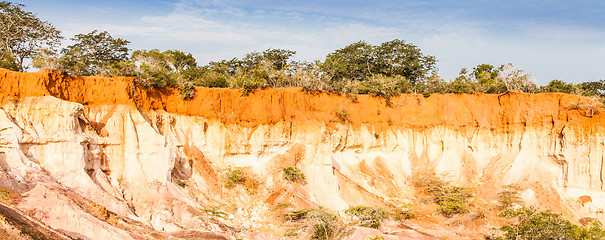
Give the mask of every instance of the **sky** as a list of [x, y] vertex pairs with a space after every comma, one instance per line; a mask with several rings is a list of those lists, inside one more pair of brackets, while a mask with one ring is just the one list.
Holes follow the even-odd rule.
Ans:
[[52, 23], [65, 37], [65, 46], [75, 34], [88, 33], [94, 30], [107, 31], [113, 36], [130, 40], [130, 49], [175, 49], [192, 53], [201, 66], [213, 61], [243, 57], [246, 53], [274, 48], [293, 50], [297, 52], [294, 59], [308, 61], [322, 60], [329, 53], [361, 40], [375, 45], [395, 39], [401, 39], [419, 47], [423, 53], [437, 57], [438, 74], [447, 80], [455, 78], [462, 68], [472, 68], [479, 64], [491, 64], [495, 66], [509, 63], [532, 75], [532, 80], [541, 86], [554, 79], [577, 83], [605, 79], [605, 1], [599, 0], [418, 0], [284, 0], [76, 0], [15, 0], [25, 5], [25, 10], [33, 12], [41, 19]]

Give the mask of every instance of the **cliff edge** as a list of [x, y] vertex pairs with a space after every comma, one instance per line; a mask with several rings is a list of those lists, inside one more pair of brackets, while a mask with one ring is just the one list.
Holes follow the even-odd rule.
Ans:
[[[418, 206], [418, 218], [389, 224], [377, 230], [355, 227], [344, 239], [381, 235], [389, 239], [429, 239], [444, 236], [454, 239], [484, 238], [499, 221], [493, 213], [478, 218], [461, 216], [446, 218], [431, 211], [414, 183], [421, 174], [435, 174], [457, 185], [473, 187], [474, 209], [489, 212], [496, 208], [495, 202], [504, 185], [517, 184], [525, 204], [562, 213], [574, 220], [588, 217], [601, 219], [605, 201], [603, 166], [605, 114], [599, 113], [602, 105], [593, 99], [574, 95], [509, 92], [505, 94], [463, 94], [399, 95], [387, 104], [384, 99], [367, 95], [351, 98], [325, 93], [311, 94], [295, 88], [257, 90], [244, 97], [241, 90], [197, 88], [193, 99], [183, 100], [175, 89], [148, 89], [138, 86], [133, 78], [80, 77], [45, 70], [33, 73], [21, 73], [0, 69], [0, 115], [1, 143], [10, 147], [0, 154], [0, 186], [21, 197], [10, 206], [72, 238], [97, 239], [190, 239], [194, 238], [219, 239], [278, 239], [291, 231], [280, 216], [290, 210], [321, 207], [337, 212], [359, 205], [393, 208], [410, 203]], [[303, 172], [306, 180], [294, 182], [284, 179], [282, 170], [288, 166]], [[247, 179], [244, 184], [231, 185], [227, 176], [234, 169], [241, 170]]]

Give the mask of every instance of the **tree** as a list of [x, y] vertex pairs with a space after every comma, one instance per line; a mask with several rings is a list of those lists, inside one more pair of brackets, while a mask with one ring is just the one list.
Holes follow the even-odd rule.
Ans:
[[78, 34], [70, 40], [77, 42], [62, 50], [61, 65], [62, 69], [72, 74], [85, 75], [107, 75], [112, 65], [128, 60], [128, 52], [129, 50], [127, 46], [130, 42], [120, 38], [113, 38], [107, 31], [99, 32], [95, 30], [87, 34]]
[[468, 69], [464, 68], [462, 68], [460, 72], [458, 77], [449, 83], [447, 85], [447, 92], [459, 94], [466, 93], [474, 93], [476, 90], [476, 83], [473, 79], [472, 75], [468, 73]]
[[199, 77], [196, 60], [190, 53], [185, 53], [178, 50], [168, 50], [161, 52], [157, 49], [151, 50], [138, 50], [132, 53], [132, 61], [138, 67], [137, 71], [138, 75], [146, 84], [158, 87], [168, 86], [175, 87], [179, 84], [187, 82], [193, 82], [197, 76]]
[[0, 1], [0, 58], [3, 62], [11, 59], [18, 66], [17, 70], [22, 71], [27, 68], [23, 66], [25, 58], [31, 58], [34, 53], [43, 48], [53, 49], [58, 46], [62, 37], [59, 31], [54, 28], [50, 23], [39, 19], [31, 12], [20, 9], [26, 5], [11, 3], [12, 2]]
[[576, 92], [576, 87], [575, 85], [571, 83], [567, 83], [563, 81], [555, 79], [551, 81], [545, 86], [540, 87], [540, 91], [543, 92], [558, 92], [572, 94]]
[[354, 43], [327, 55], [325, 60], [321, 65], [321, 70], [327, 74], [332, 78], [332, 83], [342, 81], [346, 79], [362, 81], [366, 80], [370, 76], [372, 75], [372, 69], [374, 64], [371, 56], [374, 50], [372, 45], [362, 41]]
[[476, 82], [476, 91], [486, 93], [500, 93], [506, 91], [506, 86], [498, 77], [500, 73], [500, 70], [492, 65], [488, 64], [480, 64], [473, 68], [472, 76]]
[[322, 65], [322, 70], [331, 77], [333, 82], [337, 82], [346, 79], [361, 81], [365, 81], [375, 74], [380, 74], [389, 77], [401, 76], [407, 79], [414, 85], [419, 84], [436, 71], [436, 61], [435, 57], [422, 54], [419, 48], [402, 40], [396, 39], [377, 46], [374, 46], [362, 41], [351, 44], [328, 55]]
[[601, 81], [585, 82], [581, 83], [577, 85], [583, 95], [592, 96], [598, 96], [602, 97], [605, 96], [605, 80], [599, 80]]
[[505, 84], [507, 91], [514, 90], [519, 90], [525, 92], [534, 92], [536, 89], [536, 85], [529, 79], [531, 75], [515, 67], [512, 63], [507, 63], [509, 64], [502, 65], [498, 68], [499, 74], [498, 78]]
[[406, 78], [414, 85], [422, 82], [432, 73], [436, 72], [436, 57], [422, 54], [421, 50], [416, 46], [405, 42], [404, 40], [395, 39], [391, 41], [383, 43], [374, 49], [375, 67], [374, 72], [383, 74], [390, 77], [397, 76], [401, 76]]
[[[207, 69], [198, 67], [196, 60], [191, 53], [187, 53], [177, 50], [168, 50], [161, 52], [157, 49], [151, 50], [138, 50], [133, 52], [131, 61], [135, 68], [135, 75], [139, 77], [139, 82], [145, 86], [152, 87], [162, 87], [166, 86], [178, 88], [183, 98], [187, 99], [193, 97], [195, 90], [195, 85], [204, 85], [207, 81], [202, 81], [204, 72], [207, 72]], [[212, 79], [210, 84], [218, 84]]]

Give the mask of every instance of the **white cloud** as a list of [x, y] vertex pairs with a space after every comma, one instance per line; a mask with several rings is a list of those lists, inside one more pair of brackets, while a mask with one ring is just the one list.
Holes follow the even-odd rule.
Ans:
[[529, 35], [540, 39], [561, 40], [565, 41], [568, 40], [591, 40], [602, 39], [605, 35], [605, 31], [601, 29], [571, 25], [561, 25], [539, 24], [523, 24], [519, 27]]

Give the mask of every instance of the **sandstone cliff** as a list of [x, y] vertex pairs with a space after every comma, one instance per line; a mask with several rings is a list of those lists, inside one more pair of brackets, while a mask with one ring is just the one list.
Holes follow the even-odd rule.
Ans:
[[[329, 94], [307, 94], [296, 88], [261, 90], [242, 98], [240, 90], [198, 88], [194, 99], [184, 100], [172, 89], [147, 89], [137, 86], [131, 78], [75, 77], [56, 72], [18, 73], [0, 69], [0, 129], [5, 128], [2, 141], [10, 147], [0, 157], [0, 185], [23, 196], [13, 204], [15, 208], [67, 236], [86, 239], [225, 238], [280, 238], [286, 230], [279, 220], [279, 208], [295, 209], [319, 206], [338, 211], [357, 205], [384, 206], [419, 202], [412, 183], [418, 174], [433, 172], [457, 184], [474, 187], [476, 206], [489, 209], [504, 184], [519, 184], [523, 190], [522, 197], [527, 204], [563, 213], [572, 219], [600, 217], [605, 204], [603, 165], [605, 115], [595, 111], [600, 104], [591, 99], [566, 94], [529, 94], [514, 92], [501, 95], [480, 94], [468, 95], [441, 94], [397, 96], [388, 106], [383, 99], [361, 95], [357, 100]], [[381, 234], [388, 238], [431, 238], [443, 235], [452, 238], [479, 238], [498, 225], [489, 218], [464, 220], [460, 223], [432, 224], [440, 219], [428, 213], [426, 218], [408, 222], [407, 229], [395, 225], [378, 230], [356, 229], [348, 238]], [[225, 187], [224, 171], [234, 168], [242, 168], [251, 179], [245, 186]], [[295, 167], [307, 175], [304, 182], [288, 182], [282, 178], [282, 167]], [[582, 196], [590, 196], [591, 202], [583, 204], [577, 200]], [[228, 213], [219, 217], [212, 215], [212, 209]]]

